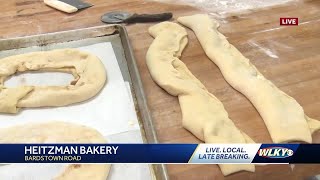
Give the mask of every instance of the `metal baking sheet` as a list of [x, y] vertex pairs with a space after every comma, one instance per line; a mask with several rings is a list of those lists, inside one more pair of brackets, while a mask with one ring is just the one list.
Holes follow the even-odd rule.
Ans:
[[[132, 96], [134, 101], [136, 111], [141, 127], [144, 143], [158, 143], [156, 133], [152, 121], [150, 112], [148, 108], [147, 103], [139, 73], [129, 41], [127, 33], [124, 27], [120, 25], [109, 25], [105, 26], [101, 26], [82, 29], [58, 32], [31, 36], [6, 39], [0, 39], [0, 51], [6, 50], [7, 54], [4, 56], [15, 55], [15, 49], [28, 48], [26, 47], [36, 46], [41, 47], [41, 50], [48, 50], [48, 45], [52, 44], [68, 42], [74, 42], [72, 46], [85, 46], [105, 42], [111, 42], [113, 48], [123, 77], [125, 81], [129, 82]], [[161, 164], [154, 165], [151, 165], [152, 174], [157, 179], [169, 179], [167, 173], [165, 166]]]

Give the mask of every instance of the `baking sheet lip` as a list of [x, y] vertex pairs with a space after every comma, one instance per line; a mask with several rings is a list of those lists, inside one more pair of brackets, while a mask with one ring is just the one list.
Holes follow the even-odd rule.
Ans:
[[23, 36], [15, 37], [4, 38], [0, 39], [0, 44], [3, 41], [9, 41], [23, 39], [39, 37], [47, 35], [53, 35], [63, 33], [67, 33], [82, 31], [94, 29], [98, 29], [109, 28], [121, 26], [123, 25], [111, 24], [107, 24], [109, 25], [103, 25], [87, 27], [78, 29], [63, 30], [61, 31], [52, 32], [37, 34]]
[[[132, 80], [131, 70], [133, 70], [134, 75], [136, 78], [137, 82], [136, 82], [139, 87], [140, 87], [139, 90], [141, 94], [142, 98], [141, 97], [142, 102], [141, 102], [143, 107], [142, 108], [147, 112], [143, 114], [147, 116], [146, 118], [149, 124], [152, 131], [151, 130], [152, 133], [153, 143], [158, 143], [157, 135], [155, 129], [152, 119], [151, 113], [149, 109], [147, 101], [142, 82], [141, 78], [134, 55], [129, 39], [128, 34], [125, 27], [122, 25], [115, 25], [117, 26], [115, 27], [119, 29], [120, 37], [122, 33], [123, 35], [126, 39], [126, 42], [121, 39], [123, 48], [127, 47], [129, 57], [127, 57], [126, 53], [125, 52], [125, 57], [128, 63], [128, 59], [128, 58], [131, 60], [133, 68], [134, 69], [129, 68], [128, 64], [127, 65], [129, 71], [130, 79]], [[160, 171], [162, 171], [163, 179], [168, 180], [169, 180], [167, 169], [165, 165], [166, 164], [158, 164], [160, 167]], [[153, 174], [156, 175], [155, 168], [151, 168], [153, 169]], [[145, 131], [145, 128], [142, 128], [143, 131]], [[135, 90], [135, 88], [133, 85], [133, 89]], [[135, 92], [135, 97], [137, 98]], [[141, 113], [143, 112], [138, 112]]]
[[[140, 93], [142, 94], [143, 100], [143, 107], [147, 113], [145, 113], [149, 116], [147, 118], [151, 127], [153, 134], [152, 133], [153, 141], [152, 143], [159, 143], [153, 122], [152, 120], [151, 113], [148, 106], [145, 93], [144, 90], [140, 74], [138, 69], [137, 66], [135, 57], [134, 57], [132, 48], [128, 38], [128, 34], [125, 28], [121, 25], [117, 25], [118, 28], [121, 28], [124, 34], [124, 35], [127, 39], [128, 52], [130, 54], [130, 58], [132, 59], [134, 73], [137, 79], [137, 82], [136, 82], [140, 88]], [[130, 68], [128, 68], [129, 70], [130, 72]], [[130, 77], [131, 79], [131, 74]], [[128, 58], [127, 56], [126, 58]]]

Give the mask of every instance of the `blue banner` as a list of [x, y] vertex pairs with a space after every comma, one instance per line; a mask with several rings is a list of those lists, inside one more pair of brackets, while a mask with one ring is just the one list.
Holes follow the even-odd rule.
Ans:
[[198, 144], [0, 144], [0, 163], [188, 163], [189, 159], [192, 155]]
[[320, 163], [320, 144], [0, 144], [0, 163], [162, 163], [166, 164], [173, 163], [212, 164], [220, 164], [227, 163], [237, 164], [280, 163]]
[[319, 155], [320, 149], [320, 144], [300, 144], [295, 152], [293, 157], [292, 158], [289, 163], [320, 163], [320, 153]]

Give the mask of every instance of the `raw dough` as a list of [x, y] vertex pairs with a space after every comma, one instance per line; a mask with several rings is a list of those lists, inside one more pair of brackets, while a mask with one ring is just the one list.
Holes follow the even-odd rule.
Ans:
[[[103, 64], [97, 57], [91, 54], [74, 49], [59, 49], [61, 50], [56, 50], [41, 52], [35, 52], [7, 57], [0, 60], [0, 112], [7, 113], [17, 113], [18, 109], [22, 107], [33, 107], [56, 106], [63, 106], [87, 100], [95, 95], [101, 90], [105, 83], [106, 79], [106, 72]], [[68, 86], [22, 86], [14, 88], [8, 88], [4, 86], [4, 81], [10, 76], [18, 72], [23, 72], [26, 71], [58, 71], [71, 73], [75, 79]]]
[[[147, 65], [153, 79], [156, 83], [170, 94], [178, 97], [182, 112], [182, 121], [183, 127], [190, 131], [199, 139], [208, 143], [254, 143], [252, 139], [244, 133], [239, 130], [229, 118], [227, 113], [222, 104], [216, 97], [209, 93], [202, 83], [190, 72], [183, 62], [178, 59], [188, 42], [186, 29], [177, 24], [168, 22], [164, 22], [149, 28], [149, 33], [155, 38], [148, 51], [146, 57]], [[244, 165], [219, 165], [224, 175], [226, 175], [243, 170], [250, 171], [254, 171], [255, 169], [254, 165], [250, 164]]]
[[248, 59], [241, 54], [236, 48], [227, 41], [225, 36], [218, 31], [219, 24], [207, 15], [200, 14], [200, 15], [187, 16], [178, 18], [178, 22], [192, 29], [195, 33], [208, 57], [218, 66], [227, 82], [237, 90], [246, 96], [254, 105], [262, 117], [267, 127], [273, 141], [276, 143], [292, 141], [304, 141], [310, 143], [312, 142], [311, 133], [319, 129], [320, 125], [319, 121], [310, 118], [305, 115], [303, 109], [298, 103], [297, 101], [279, 89], [270, 81], [265, 78]]
[[[49, 122], [43, 123], [38, 123], [19, 125], [14, 126], [7, 128], [0, 129], [0, 143], [80, 143], [106, 143], [105, 138], [97, 131], [91, 128], [81, 125], [71, 123], [56, 121]], [[110, 169], [111, 165], [107, 164], [72, 164], [67, 166], [64, 172], [56, 177], [55, 180], [71, 180], [75, 179], [80, 180], [106, 180]]]

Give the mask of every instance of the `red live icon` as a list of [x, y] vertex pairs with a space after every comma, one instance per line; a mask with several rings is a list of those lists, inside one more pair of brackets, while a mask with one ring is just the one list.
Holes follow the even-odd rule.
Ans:
[[280, 18], [280, 25], [290, 26], [294, 26], [298, 25], [298, 18], [290, 18], [286, 17], [288, 18]]

